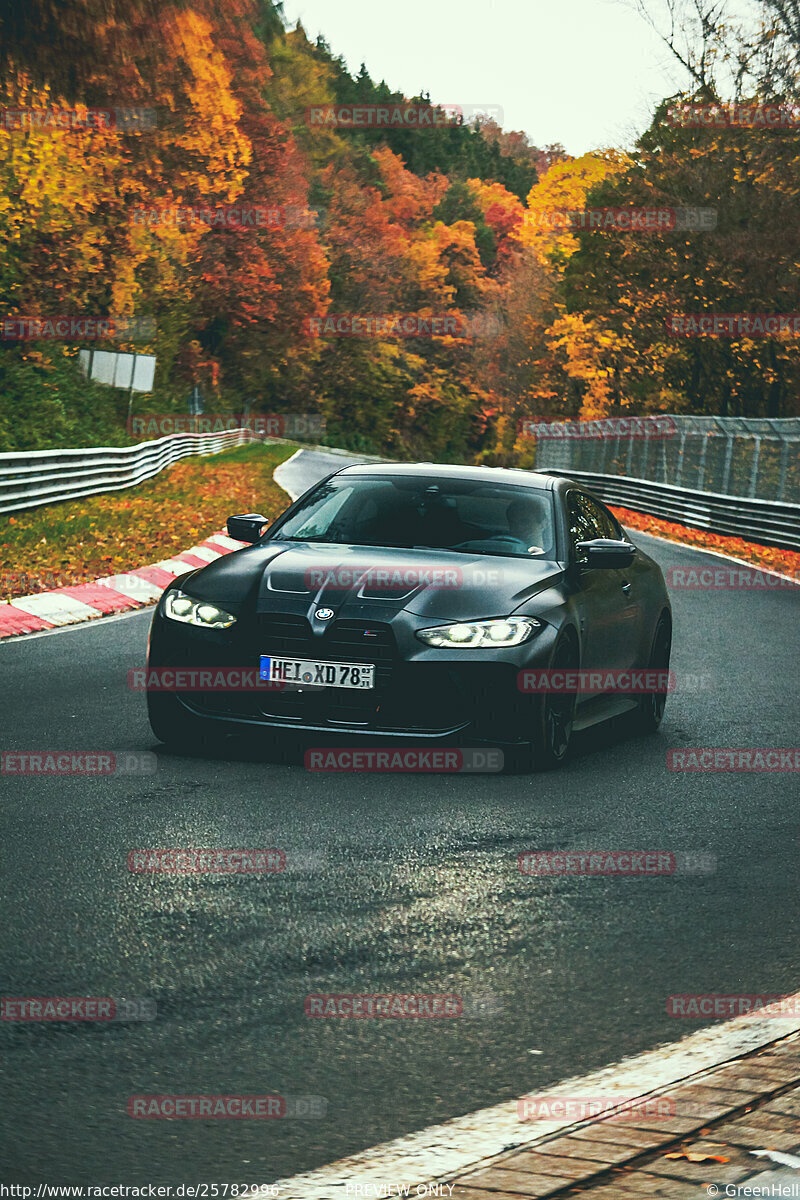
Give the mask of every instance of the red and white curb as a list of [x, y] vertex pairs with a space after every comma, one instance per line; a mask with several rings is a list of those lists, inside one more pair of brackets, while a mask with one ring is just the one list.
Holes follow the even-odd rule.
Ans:
[[[336, 1200], [351, 1197], [449, 1195], [447, 1183], [439, 1192], [429, 1186], [435, 1181], [448, 1180], [488, 1163], [506, 1150], [528, 1148], [572, 1128], [592, 1122], [558, 1117], [521, 1122], [516, 1098], [353, 1154], [327, 1166], [275, 1181], [281, 1200]], [[549, 1098], [618, 1097], [621, 1106], [663, 1092], [665, 1088], [687, 1081], [700, 1082], [705, 1073], [800, 1031], [800, 1015], [781, 1016], [741, 1016], [691, 1034], [677, 1042], [661, 1046], [579, 1078], [573, 1078], [540, 1088]], [[795, 1013], [800, 1003], [800, 992], [791, 997]], [[246, 1192], [240, 1200], [256, 1200], [257, 1192]]]
[[0, 640], [26, 634], [79, 623], [110, 614], [121, 613], [152, 605], [175, 578], [194, 568], [199, 568], [246, 545], [219, 531], [186, 551], [172, 557], [127, 573], [104, 577], [85, 583], [21, 597], [0, 604]]
[[[216, 559], [248, 544], [232, 539], [223, 531], [218, 531], [202, 542], [175, 556], [130, 572], [101, 578], [86, 583], [16, 598], [9, 602], [0, 602], [0, 641], [33, 633], [44, 632], [60, 627], [79, 624], [102, 616], [126, 613], [154, 604], [168, 584], [188, 569], [201, 568]], [[301, 448], [276, 468], [273, 477], [294, 502], [298, 495], [280, 482], [281, 468], [286, 466], [304, 452]], [[345, 451], [331, 451], [343, 455], [350, 453]]]

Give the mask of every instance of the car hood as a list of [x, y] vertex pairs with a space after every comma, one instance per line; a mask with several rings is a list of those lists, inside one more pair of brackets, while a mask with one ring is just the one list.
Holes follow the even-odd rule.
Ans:
[[432, 550], [407, 550], [280, 542], [276, 541], [250, 547], [219, 559], [193, 575], [186, 588], [192, 596], [224, 607], [251, 608], [258, 612], [297, 611], [301, 608], [332, 608], [336, 616], [357, 615], [368, 605], [377, 620], [376, 606], [385, 610], [387, 619], [401, 610], [427, 618], [453, 620], [509, 614], [562, 573], [562, 568], [552, 560], [510, 558]]

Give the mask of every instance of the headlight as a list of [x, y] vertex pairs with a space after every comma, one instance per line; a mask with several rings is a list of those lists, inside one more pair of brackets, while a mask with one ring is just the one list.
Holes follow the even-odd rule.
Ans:
[[519, 645], [528, 639], [542, 627], [542, 623], [533, 617], [510, 617], [476, 622], [454, 624], [417, 631], [416, 636], [430, 646], [439, 647], [484, 648], [504, 648]]
[[164, 608], [164, 615], [176, 621], [200, 627], [221, 629], [228, 628], [238, 619], [229, 613], [207, 602], [195, 600], [179, 590], [169, 591], [165, 599]]

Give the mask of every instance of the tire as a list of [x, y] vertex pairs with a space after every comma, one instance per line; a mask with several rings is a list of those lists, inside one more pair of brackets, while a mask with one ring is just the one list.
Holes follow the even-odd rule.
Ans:
[[148, 717], [151, 729], [156, 738], [171, 749], [189, 754], [195, 754], [215, 747], [221, 740], [219, 736], [209, 732], [204, 723], [188, 713], [174, 695], [161, 692], [147, 692]]
[[[644, 694], [640, 699], [637, 715], [637, 725], [642, 732], [653, 733], [658, 729], [663, 718], [667, 695], [665, 691]], [[665, 671], [669, 669], [672, 633], [671, 622], [667, 614], [662, 614], [657, 625], [652, 644], [648, 669]]]
[[[507, 751], [505, 768], [508, 773], [525, 773], [558, 769], [562, 766], [568, 757], [573, 727], [576, 698], [574, 694], [557, 694], [545, 692], [535, 700], [534, 715], [534, 729], [531, 741]], [[564, 634], [557, 643], [549, 667], [553, 669], [572, 669], [577, 667], [580, 658], [573, 634]]]

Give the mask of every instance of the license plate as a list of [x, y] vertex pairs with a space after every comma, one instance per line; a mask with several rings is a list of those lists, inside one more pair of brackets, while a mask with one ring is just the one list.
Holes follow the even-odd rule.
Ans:
[[370, 689], [374, 687], [375, 664], [357, 663], [335, 663], [261, 655], [260, 660], [260, 679], [270, 681], [298, 685], [304, 684], [318, 686], [357, 689]]

